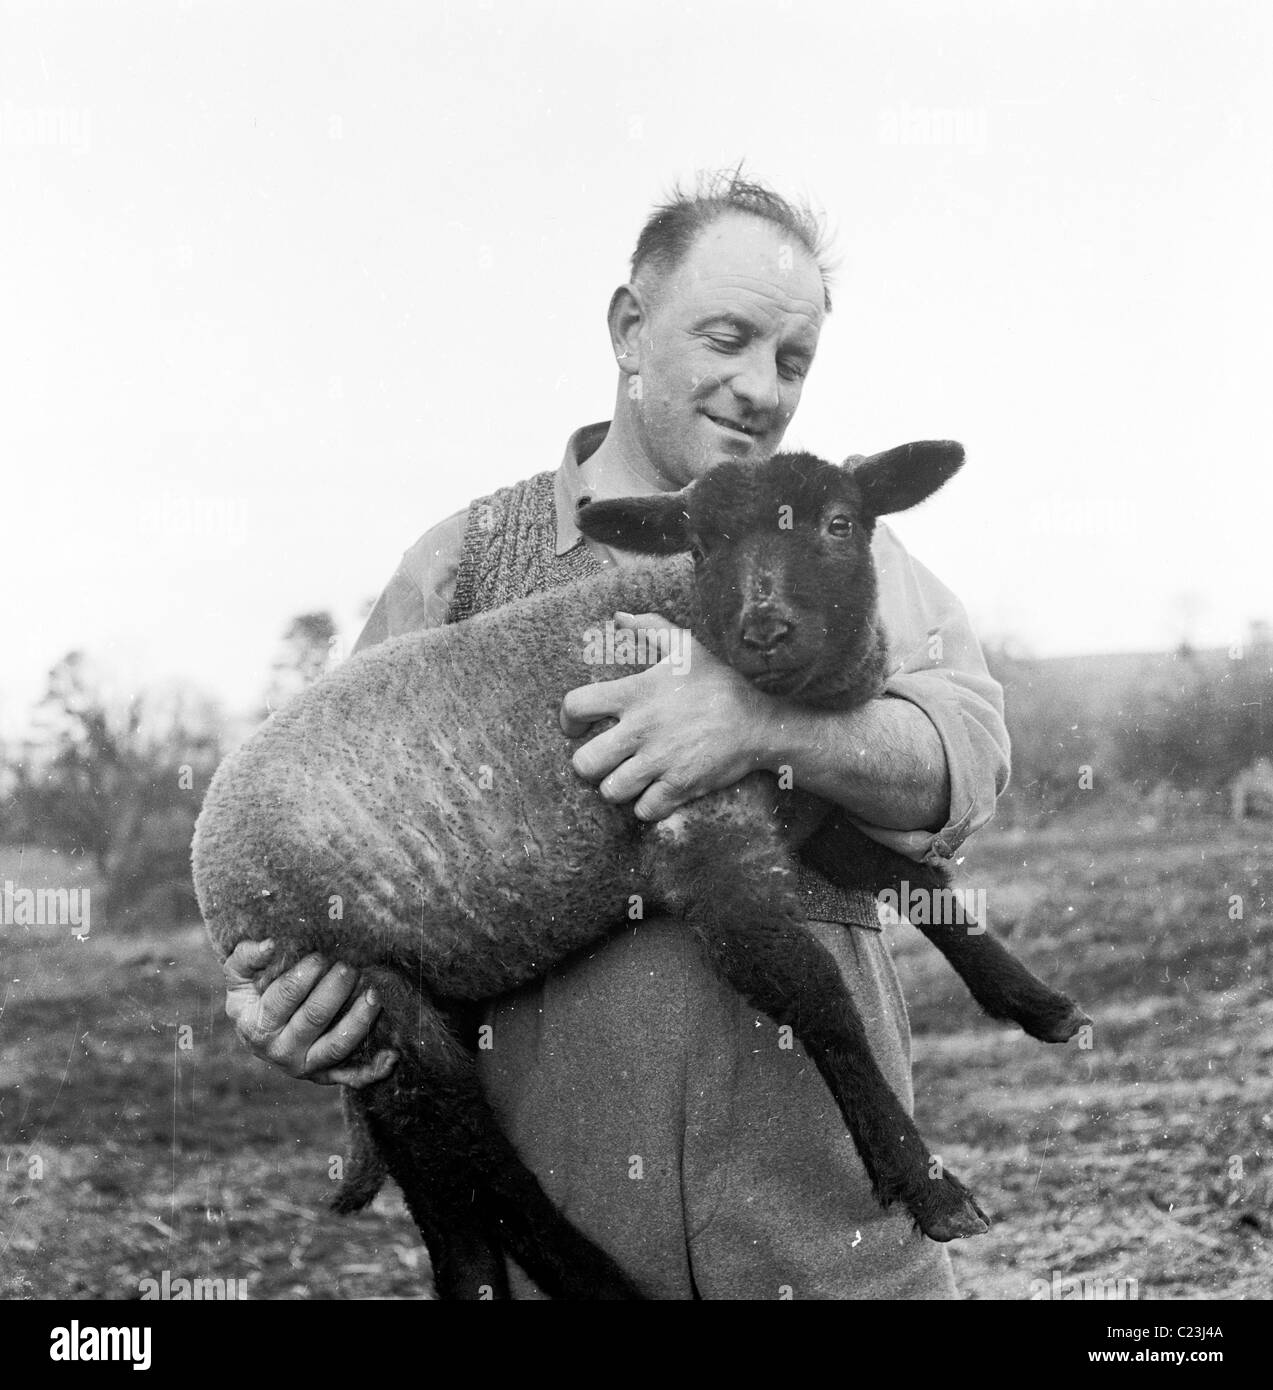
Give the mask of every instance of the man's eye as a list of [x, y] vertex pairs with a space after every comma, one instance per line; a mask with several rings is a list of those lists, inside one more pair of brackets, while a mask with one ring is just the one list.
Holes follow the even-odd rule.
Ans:
[[787, 380], [799, 380], [805, 377], [808, 369], [806, 364], [788, 361], [779, 364], [779, 371]]
[[839, 537], [851, 535], [853, 528], [851, 518], [838, 513], [829, 520], [827, 527], [829, 534]]
[[737, 349], [741, 345], [738, 339], [730, 338], [723, 338], [715, 336], [709, 336], [707, 340], [713, 348], [723, 351], [732, 351]]

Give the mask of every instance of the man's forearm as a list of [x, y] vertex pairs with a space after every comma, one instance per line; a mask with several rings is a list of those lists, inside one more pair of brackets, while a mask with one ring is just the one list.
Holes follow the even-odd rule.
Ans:
[[783, 702], [761, 729], [761, 765], [775, 772], [790, 766], [793, 785], [840, 805], [871, 824], [897, 830], [937, 830], [947, 822], [950, 799], [950, 779], [943, 744], [930, 718], [907, 699], [880, 697], [849, 713], [812, 711]]

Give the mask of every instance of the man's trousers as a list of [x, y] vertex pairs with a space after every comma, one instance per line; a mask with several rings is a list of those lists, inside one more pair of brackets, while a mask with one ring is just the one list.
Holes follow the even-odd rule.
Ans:
[[[665, 1299], [873, 1299], [957, 1297], [947, 1252], [915, 1231], [904, 1208], [880, 1209], [840, 1113], [817, 1070], [788, 1032], [749, 1006], [709, 970], [689, 929], [668, 919], [652, 919], [627, 930], [489, 1009], [489, 1046], [478, 1052], [482, 1082], [509, 1136], [548, 1194], [571, 1220], [614, 1256], [650, 1297]], [[897, 975], [881, 930], [812, 921], [808, 927], [834, 956], [862, 1015], [877, 1063], [908, 1111], [913, 1107], [909, 1024]], [[510, 1267], [514, 1298], [543, 1297], [519, 1268]]]

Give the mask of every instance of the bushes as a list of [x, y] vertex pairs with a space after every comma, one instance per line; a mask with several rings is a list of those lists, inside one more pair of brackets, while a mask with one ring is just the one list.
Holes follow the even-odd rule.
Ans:
[[9, 768], [4, 838], [82, 854], [92, 859], [104, 880], [108, 908], [113, 914], [148, 903], [180, 917], [197, 913], [189, 872], [189, 846], [198, 807], [222, 751], [220, 714], [214, 705], [183, 690], [153, 691], [123, 700], [112, 698], [81, 653], [71, 653], [50, 672], [48, 691], [36, 711], [35, 726]]
[[1230, 785], [1237, 774], [1273, 749], [1273, 645], [1260, 641], [1242, 648], [1202, 653], [1183, 648], [1173, 653], [1038, 660], [996, 648], [987, 649], [988, 664], [1005, 689], [1006, 719], [1012, 742], [1012, 782], [1000, 802], [999, 819], [1006, 824], [1026, 824], [1100, 804], [1108, 811], [1143, 809], [1147, 814], [1228, 813]]
[[1236, 659], [1228, 658], [1220, 669], [1210, 669], [1195, 653], [1181, 653], [1181, 683], [1177, 688], [1145, 691], [1134, 709], [1135, 719], [1123, 730], [1119, 743], [1120, 772], [1141, 790], [1163, 781], [1179, 789], [1196, 789], [1215, 799], [1217, 808], [1223, 810], [1225, 789], [1236, 775], [1273, 747], [1273, 652], [1256, 648]]
[[[0, 842], [31, 844], [88, 856], [102, 877], [108, 910], [167, 920], [197, 917], [198, 910], [190, 875], [190, 848], [195, 819], [213, 772], [227, 749], [227, 724], [216, 703], [184, 687], [153, 689], [125, 697], [112, 693], [106, 679], [81, 651], [71, 651], [50, 671], [45, 694], [34, 711], [27, 739], [0, 760]], [[317, 679], [330, 661], [337, 631], [329, 612], [298, 614], [285, 629], [258, 721]]]

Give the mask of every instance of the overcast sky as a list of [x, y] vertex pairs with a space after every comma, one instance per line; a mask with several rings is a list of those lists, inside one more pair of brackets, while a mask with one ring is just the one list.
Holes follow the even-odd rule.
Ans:
[[476, 495], [556, 464], [572, 428], [610, 415], [615, 376], [603, 315], [647, 209], [675, 178], [743, 158], [754, 173], [826, 210], [842, 261], [832, 313], [788, 443], [838, 457], [925, 436], [962, 439], [970, 461], [950, 488], [895, 529], [963, 599], [985, 639], [1009, 635], [1041, 654], [1161, 648], [1180, 639], [1227, 644], [1273, 610], [1270, 458], [1270, 17], [1260, 3], [844, 3], [479, 0], [444, 4], [170, 3], [0, 5], [0, 450], [5, 660], [0, 665], [0, 726], [13, 730], [66, 649], [89, 649], [129, 688], [181, 677], [244, 707], [260, 695], [280, 632], [295, 612], [327, 606], [349, 625], [418, 535]]

